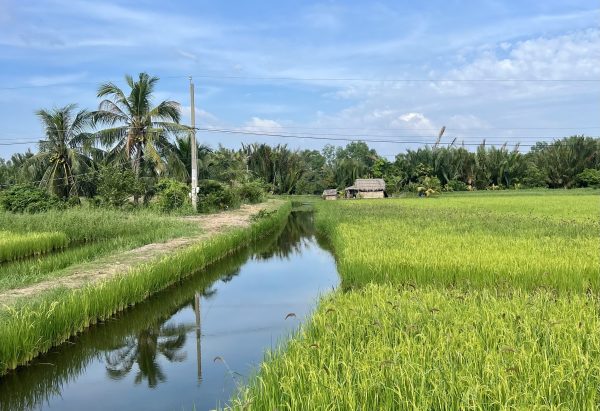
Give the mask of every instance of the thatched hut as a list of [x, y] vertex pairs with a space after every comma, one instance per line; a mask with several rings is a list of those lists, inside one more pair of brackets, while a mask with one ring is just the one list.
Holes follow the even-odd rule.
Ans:
[[322, 198], [326, 200], [336, 200], [337, 198], [337, 190], [335, 189], [327, 189], [323, 191]]
[[386, 197], [385, 190], [385, 181], [382, 179], [356, 179], [353, 185], [345, 189], [346, 198], [382, 198]]

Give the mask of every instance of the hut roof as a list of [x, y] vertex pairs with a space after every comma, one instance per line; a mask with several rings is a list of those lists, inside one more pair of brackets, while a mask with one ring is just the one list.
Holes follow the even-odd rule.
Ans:
[[359, 191], [364, 191], [368, 192], [375, 191], [385, 191], [385, 183], [383, 179], [356, 179], [353, 187], [348, 187], [355, 189]]
[[324, 190], [322, 195], [325, 196], [337, 196], [337, 190], [335, 189], [327, 189], [325, 190]]

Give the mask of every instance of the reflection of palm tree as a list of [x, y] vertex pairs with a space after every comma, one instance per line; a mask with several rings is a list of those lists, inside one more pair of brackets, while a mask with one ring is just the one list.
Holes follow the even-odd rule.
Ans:
[[134, 380], [136, 384], [140, 384], [145, 378], [148, 382], [149, 387], [155, 387], [158, 383], [166, 381], [166, 377], [157, 361], [157, 357], [161, 355], [171, 362], [180, 362], [186, 359], [186, 353], [179, 352], [186, 342], [186, 333], [196, 327], [188, 325], [152, 325], [133, 336], [128, 336], [121, 347], [115, 349], [105, 354], [106, 366], [108, 374], [112, 379], [121, 379], [130, 373], [135, 363], [139, 369]]

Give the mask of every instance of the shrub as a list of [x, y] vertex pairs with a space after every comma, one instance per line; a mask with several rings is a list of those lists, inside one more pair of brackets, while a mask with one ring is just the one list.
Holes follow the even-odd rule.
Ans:
[[39, 188], [29, 185], [22, 184], [16, 185], [0, 192], [0, 208], [7, 211], [23, 213], [34, 213], [46, 211], [52, 209], [64, 208], [64, 204], [56, 197], [49, 194], [45, 191]]
[[163, 212], [169, 212], [181, 208], [186, 204], [189, 197], [189, 189], [187, 185], [173, 179], [164, 178], [157, 183], [156, 188], [158, 192], [157, 201], [156, 203], [159, 210]]
[[214, 180], [203, 180], [199, 182], [198, 189], [198, 202], [197, 211], [201, 213], [207, 213], [222, 210], [237, 208], [241, 205], [241, 200], [236, 190], [226, 185]]
[[240, 198], [243, 203], [252, 204], [259, 203], [265, 200], [266, 192], [263, 185], [258, 179], [253, 181], [247, 182], [238, 187], [237, 192]]
[[444, 187], [444, 191], [450, 191], [448, 192], [457, 191], [468, 191], [468, 185], [462, 181], [458, 180], [450, 180]]
[[126, 168], [116, 165], [112, 166], [105, 166], [100, 171], [98, 181], [98, 196], [100, 204], [116, 207], [121, 207], [125, 205], [129, 197], [142, 195], [143, 188], [131, 169]]
[[576, 180], [579, 187], [589, 187], [600, 188], [600, 170], [593, 169], [589, 169], [584, 169], [584, 171], [580, 173], [576, 176]]

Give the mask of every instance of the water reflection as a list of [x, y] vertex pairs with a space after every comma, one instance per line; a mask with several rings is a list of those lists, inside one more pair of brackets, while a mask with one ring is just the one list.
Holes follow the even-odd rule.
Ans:
[[[315, 243], [312, 213], [292, 213], [285, 228], [278, 233], [236, 253], [176, 286], [172, 287], [131, 309], [95, 326], [45, 355], [0, 379], [0, 410], [53, 409], [93, 409], [127, 408], [132, 409], [213, 409], [218, 401], [225, 401], [236, 387], [231, 373], [247, 375], [262, 356], [264, 349], [271, 347], [298, 322], [283, 321], [286, 312], [295, 311], [301, 319], [311, 308], [318, 293], [338, 283], [333, 258]], [[227, 363], [212, 362], [216, 356], [221, 356]], [[147, 387], [142, 392], [132, 387]]]
[[161, 355], [170, 362], [183, 362], [186, 358], [186, 353], [181, 351], [185, 344], [187, 333], [191, 330], [197, 328], [193, 325], [175, 324], [162, 325], [156, 321], [133, 336], [127, 336], [119, 346], [104, 354], [107, 372], [111, 379], [120, 380], [132, 371], [134, 365], [138, 365], [134, 381], [138, 385], [146, 379], [149, 387], [153, 388], [160, 382], [166, 381], [166, 376], [157, 360], [157, 356]]

